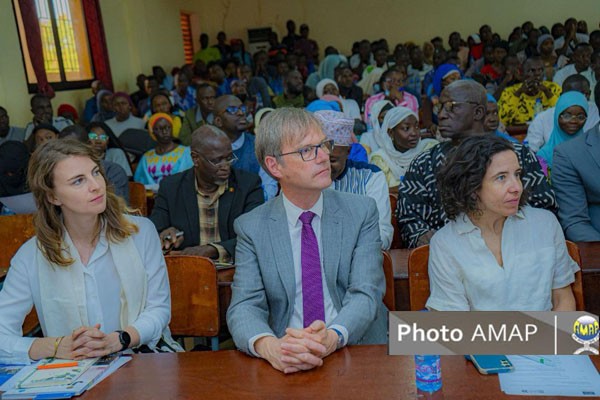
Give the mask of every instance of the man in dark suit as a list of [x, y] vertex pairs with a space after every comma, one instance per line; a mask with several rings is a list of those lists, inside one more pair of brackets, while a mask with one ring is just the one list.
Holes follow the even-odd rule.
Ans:
[[199, 255], [222, 261], [228, 261], [233, 258], [236, 240], [233, 224], [236, 218], [263, 203], [263, 195], [260, 179], [257, 174], [230, 168], [235, 159], [230, 141], [226, 134], [214, 126], [204, 125], [192, 134], [191, 154], [194, 164], [193, 168], [165, 178], [161, 181], [159, 191], [150, 218], [157, 228], [165, 250], [182, 249], [183, 254]]
[[554, 161], [552, 171], [552, 181], [559, 207], [558, 217], [567, 239], [574, 241], [600, 241], [600, 125], [596, 124], [596, 126], [577, 138], [565, 142], [556, 147], [554, 151]]

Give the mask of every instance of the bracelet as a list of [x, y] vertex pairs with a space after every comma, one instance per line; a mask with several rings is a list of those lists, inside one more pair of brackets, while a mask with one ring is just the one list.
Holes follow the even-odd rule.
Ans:
[[58, 350], [58, 348], [61, 342], [64, 338], [64, 336], [62, 336], [58, 338], [57, 337], [54, 343], [54, 352], [52, 356], [52, 358], [55, 358], [57, 354]]

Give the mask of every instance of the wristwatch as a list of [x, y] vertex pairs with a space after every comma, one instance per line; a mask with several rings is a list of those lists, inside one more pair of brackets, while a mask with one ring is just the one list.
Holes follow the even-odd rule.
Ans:
[[329, 328], [332, 330], [338, 335], [338, 339], [337, 343], [336, 350], [341, 348], [343, 344], [343, 339], [344, 339], [342, 334], [339, 330], [334, 328]]
[[123, 347], [119, 350], [122, 351], [128, 349], [131, 342], [131, 337], [129, 333], [125, 331], [119, 330], [115, 331], [119, 334], [119, 340], [122, 346]]

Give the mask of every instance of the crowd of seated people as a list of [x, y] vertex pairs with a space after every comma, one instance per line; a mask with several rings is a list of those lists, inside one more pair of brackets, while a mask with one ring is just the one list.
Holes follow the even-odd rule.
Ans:
[[[327, 355], [348, 344], [383, 343], [386, 338], [382, 252], [393, 244], [392, 214], [404, 248], [430, 244], [431, 297], [427, 306], [434, 310], [574, 310], [570, 287], [576, 267], [566, 252], [564, 240], [600, 241], [600, 134], [598, 110], [600, 99], [600, 33], [571, 18], [549, 28], [525, 22], [504, 39], [487, 24], [464, 40], [457, 31], [449, 35], [447, 44], [438, 36], [422, 46], [401, 42], [391, 49], [386, 39], [356, 41], [347, 56], [328, 45], [320, 62], [319, 45], [309, 37], [309, 26], [287, 21], [287, 36], [269, 35], [269, 48], [250, 55], [241, 40], [219, 32], [215, 46], [204, 33], [193, 62], [167, 72], [160, 66], [136, 77], [137, 91], [130, 94], [95, 80], [82, 113], [67, 105], [55, 117], [51, 99], [39, 93], [30, 98], [32, 121], [22, 128], [10, 124], [11, 103], [0, 107], [0, 197], [31, 193], [39, 210], [34, 222], [37, 236], [16, 254], [0, 297], [0, 362], [48, 357], [85, 358], [141, 345], [155, 351], [180, 351], [168, 332], [170, 302], [163, 253], [189, 254], [237, 264], [227, 324], [237, 347], [287, 373], [319, 367]], [[143, 183], [154, 201], [149, 220], [128, 216], [128, 182]], [[20, 324], [32, 304], [37, 308], [45, 338], [20, 338]], [[80, 280], [87, 290], [72, 298], [44, 297], [50, 287], [66, 288], [66, 278]], [[486, 270], [482, 275], [460, 260], [479, 257]], [[51, 265], [71, 266], [68, 276], [45, 270]], [[147, 139], [139, 149], [126, 140], [135, 134]], [[491, 297], [486, 294], [502, 280], [507, 289]], [[91, 277], [85, 269], [96, 266], [106, 267]], [[70, 319], [67, 325], [51, 319], [50, 314]], [[117, 280], [119, 285], [97, 285], [94, 281]], [[397, 197], [397, 210], [390, 210], [390, 194]], [[543, 278], [545, 290], [530, 291]], [[531, 270], [543, 261], [543, 274]], [[144, 274], [141, 288], [131, 283]], [[26, 260], [34, 258], [34, 268], [26, 269]], [[0, 203], [0, 214], [13, 213]], [[119, 292], [128, 300], [119, 304]]]

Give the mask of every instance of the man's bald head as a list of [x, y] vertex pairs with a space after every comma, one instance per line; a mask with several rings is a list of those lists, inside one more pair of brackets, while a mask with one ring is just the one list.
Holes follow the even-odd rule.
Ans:
[[203, 149], [209, 147], [213, 147], [220, 144], [224, 142], [228, 142], [229, 146], [231, 146], [231, 142], [227, 134], [220, 129], [212, 125], [203, 125], [197, 129], [192, 133], [191, 144], [191, 150], [202, 154]]
[[472, 80], [460, 80], [452, 83], [443, 90], [439, 100], [442, 107], [438, 114], [439, 128], [443, 137], [452, 139], [457, 144], [463, 138], [475, 134], [483, 134], [485, 130], [484, 127], [484, 122], [486, 114], [487, 98], [485, 88], [480, 84]]

